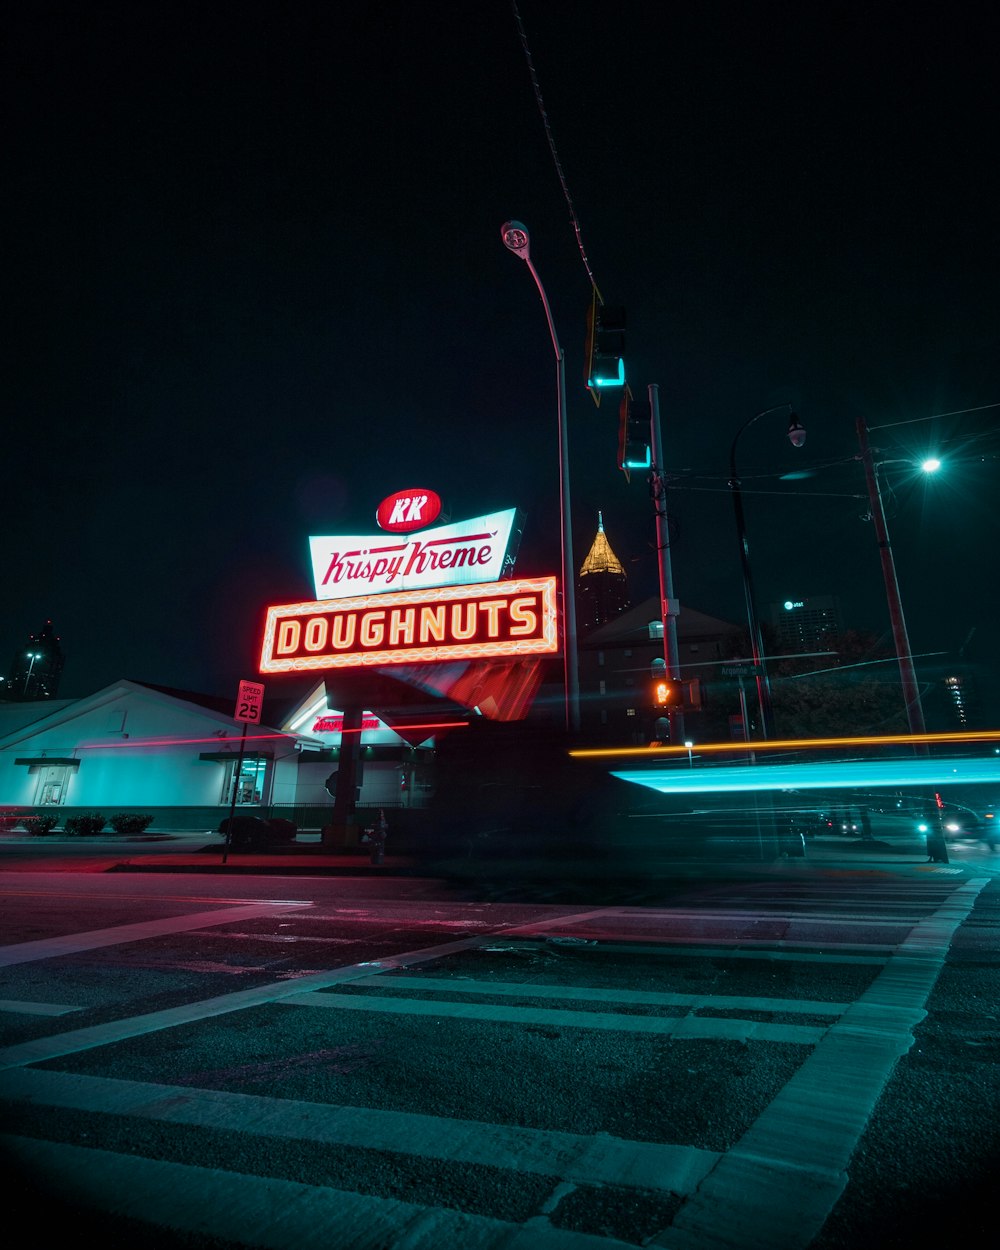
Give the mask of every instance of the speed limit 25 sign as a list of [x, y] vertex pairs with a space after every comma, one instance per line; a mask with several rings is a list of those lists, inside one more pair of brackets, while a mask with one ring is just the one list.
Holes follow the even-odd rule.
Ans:
[[248, 681], [240, 681], [234, 718], [240, 721], [256, 724], [260, 723], [262, 705], [265, 685]]

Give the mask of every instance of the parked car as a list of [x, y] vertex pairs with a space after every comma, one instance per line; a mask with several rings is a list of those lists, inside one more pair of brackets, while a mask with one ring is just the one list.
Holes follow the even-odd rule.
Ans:
[[[235, 849], [260, 850], [275, 844], [285, 844], [294, 841], [297, 831], [294, 823], [285, 819], [275, 818], [268, 820], [257, 816], [239, 815], [232, 818], [232, 832], [229, 838], [229, 845]], [[217, 832], [223, 836], [227, 836], [230, 826], [230, 818], [226, 817], [220, 823]]]

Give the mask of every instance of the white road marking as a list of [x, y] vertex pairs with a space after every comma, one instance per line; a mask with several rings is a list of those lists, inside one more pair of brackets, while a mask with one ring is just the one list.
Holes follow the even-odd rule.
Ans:
[[988, 879], [972, 879], [957, 888], [938, 910], [918, 924], [876, 980], [842, 1016], [735, 1147], [731, 1148], [654, 1244], [678, 1250], [805, 1250], [816, 1236], [847, 1184], [846, 1166], [899, 1057], [913, 1044], [913, 1028], [927, 1015], [924, 1006], [940, 972], [954, 933], [968, 916]]
[[8, 1012], [14, 1014], [25, 1014], [55, 1017], [82, 1010], [82, 1006], [57, 1004], [19, 1000], [0, 1000], [0, 1012]]
[[258, 903], [250, 906], [224, 907], [212, 911], [196, 913], [85, 932], [0, 947], [0, 966], [5, 967], [29, 963], [176, 933], [279, 914], [284, 911], [311, 907], [309, 903]]
[[449, 993], [503, 996], [526, 998], [547, 998], [657, 1006], [674, 1006], [692, 1009], [734, 1009], [813, 1014], [836, 1016], [847, 1010], [849, 1004], [821, 1000], [783, 999], [721, 995], [693, 995], [545, 984], [532, 981], [521, 983], [481, 981], [453, 978], [394, 976], [384, 978], [378, 977], [352, 982], [355, 986], [429, 991]]
[[406, 1112], [320, 1103], [32, 1069], [0, 1073], [0, 1097], [29, 1099], [32, 1104], [86, 1112], [123, 1115], [156, 1122], [189, 1125], [233, 1133], [385, 1151], [552, 1176], [582, 1184], [622, 1184], [638, 1188], [663, 1188], [678, 1193], [691, 1193], [718, 1160], [718, 1153], [692, 1147], [625, 1140], [601, 1133], [594, 1136]]
[[[573, 1183], [624, 1184], [694, 1194], [656, 1243], [679, 1250], [805, 1250], [846, 1184], [845, 1164], [899, 1055], [907, 1050], [956, 928], [966, 919], [985, 880], [966, 882], [929, 918], [904, 926], [912, 930], [869, 989], [853, 1004], [818, 1004], [828, 1014], [842, 1010], [841, 1021], [812, 1031], [816, 1049], [738, 1144], [723, 1157], [685, 1147], [623, 1142], [598, 1134], [575, 1160], [551, 1173]], [[328, 1250], [330, 1220], [350, 1229], [354, 1246], [446, 1244], [519, 1250], [612, 1250], [622, 1243], [554, 1230], [543, 1217], [520, 1225], [259, 1177], [247, 1177], [24, 1139], [7, 1139], [20, 1158], [52, 1175], [71, 1177], [84, 1200], [100, 1208], [231, 1239], [253, 1229], [253, 1243], [277, 1250]], [[229, 1128], [212, 1117], [246, 1116], [258, 1125], [238, 1130], [303, 1137], [291, 1121], [311, 1104], [291, 1104], [247, 1096], [26, 1070], [19, 1066], [264, 1003], [371, 1008], [373, 1003], [407, 1003], [404, 999], [317, 993], [346, 982], [390, 987], [421, 978], [379, 978], [372, 973], [407, 967], [485, 944], [482, 935], [231, 994], [172, 1010], [27, 1043], [0, 1052], [0, 1094], [75, 1107], [90, 1100], [94, 1110], [113, 1111], [116, 1092], [122, 1101], [121, 1113]], [[333, 1123], [314, 1126], [386, 1150], [385, 1136], [413, 1154], [413, 1140], [441, 1137], [440, 1150], [466, 1150], [474, 1158], [492, 1139], [475, 1140], [479, 1131], [515, 1134], [506, 1147], [542, 1160], [559, 1135], [399, 1113], [332, 1107]], [[746, 937], [714, 938], [712, 948], [643, 937], [656, 952], [731, 958], [839, 960], [838, 948], [813, 952], [751, 949]], [[580, 925], [595, 917], [614, 919], [614, 912], [601, 908], [511, 927], [495, 924], [495, 940], [518, 938], [522, 950], [542, 931], [580, 936]], [[739, 1020], [624, 1017], [626, 1024], [751, 1026], [757, 1039], [762, 1026]], [[538, 1015], [585, 1028], [604, 1018], [620, 1029], [624, 1018], [613, 1014], [546, 1010]], [[179, 930], [237, 920], [236, 910], [220, 910], [178, 923]], [[133, 941], [140, 924], [78, 937]], [[604, 933], [601, 946], [623, 953], [645, 947]], [[484, 1004], [421, 1002], [433, 1012]], [[734, 1005], [722, 996], [690, 996], [713, 1006]], [[846, 962], [886, 962], [877, 955], [847, 955]], [[180, 1214], [173, 1195], [181, 1190], [192, 1200]], [[515, 987], [525, 996], [538, 997], [534, 984]], [[650, 915], [640, 908], [619, 911], [620, 917]], [[458, 1136], [471, 1123], [473, 1134], [459, 1147]], [[741, 914], [696, 913], [703, 920]], [[496, 994], [496, 986], [482, 981], [481, 992]], [[853, 944], [857, 950], [877, 951], [875, 944]], [[803, 1032], [801, 1026], [763, 1026]], [[689, 1177], [680, 1189], [677, 1170]], [[137, 1097], [146, 1110], [127, 1105]]]
[[772, 1024], [736, 1018], [699, 1017], [687, 1015], [677, 1017], [635, 1016], [612, 1013], [551, 1009], [431, 1000], [311, 993], [287, 995], [280, 1000], [283, 1005], [334, 1010], [378, 1012], [391, 1014], [456, 1018], [556, 1028], [580, 1028], [629, 1033], [659, 1034], [684, 1039], [754, 1040], [815, 1045], [829, 1026]]
[[468, 1250], [635, 1250], [634, 1243], [553, 1228], [543, 1217], [520, 1225], [440, 1207], [431, 1207], [255, 1175], [247, 1175], [10, 1136], [3, 1144], [28, 1169], [60, 1178], [60, 1194], [97, 1210], [163, 1225], [180, 1232], [208, 1236], [264, 1250], [331, 1250], [331, 1230], [336, 1230], [336, 1244], [358, 1250], [375, 1250], [453, 1246]]

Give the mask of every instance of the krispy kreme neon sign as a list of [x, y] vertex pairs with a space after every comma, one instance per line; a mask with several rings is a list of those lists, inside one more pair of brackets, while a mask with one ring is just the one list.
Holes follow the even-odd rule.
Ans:
[[518, 509], [510, 509], [413, 533], [384, 533], [373, 536], [322, 536], [309, 538], [316, 600], [326, 600], [450, 585], [470, 585], [500, 580], [512, 570], [519, 533], [515, 528]]
[[352, 597], [335, 602], [317, 601], [268, 607], [260, 663], [260, 673], [320, 670], [393, 664], [438, 662], [480, 658], [553, 654], [559, 650], [555, 577]]

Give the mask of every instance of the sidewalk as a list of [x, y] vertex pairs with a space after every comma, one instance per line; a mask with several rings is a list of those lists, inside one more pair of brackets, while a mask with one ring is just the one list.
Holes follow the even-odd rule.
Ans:
[[[386, 855], [382, 865], [371, 865], [366, 852], [338, 853], [325, 849], [318, 837], [266, 851], [229, 850], [224, 864], [225, 845], [188, 834], [177, 837], [188, 844], [160, 854], [145, 853], [118, 861], [116, 871], [147, 872], [255, 873], [382, 876], [407, 875], [443, 876], [471, 880], [494, 877], [530, 879], [557, 876], [564, 878], [617, 877], [619, 866], [614, 861], [564, 858], [531, 860], [466, 857], [432, 858]], [[750, 875], [782, 869], [791, 873], [812, 868], [880, 871], [920, 867], [958, 870], [972, 869], [1000, 872], [1000, 854], [966, 853], [953, 856], [950, 865], [929, 865], [926, 850], [913, 841], [904, 844], [816, 837], [807, 842], [804, 854], [765, 861], [716, 855], [693, 856], [649, 855], [641, 870], [655, 876], [703, 875], [708, 870]], [[622, 877], [635, 875], [637, 863], [633, 858], [621, 873]]]
[[[226, 850], [223, 838], [215, 833], [165, 830], [128, 839], [45, 836], [44, 845], [51, 851], [70, 842], [77, 856], [87, 841], [87, 857], [59, 870], [134, 873], [250, 874], [385, 877], [408, 876], [470, 881], [633, 880], [637, 878], [681, 879], [723, 875], [750, 877], [777, 872], [791, 876], [814, 871], [869, 872], [974, 872], [1000, 875], [1000, 854], [967, 845], [950, 848], [950, 864], [932, 864], [918, 841], [897, 842], [850, 840], [834, 836], [809, 838], [803, 855], [764, 860], [726, 853], [726, 847], [697, 855], [678, 854], [676, 846], [652, 847], [617, 858], [543, 858], [386, 855], [382, 864], [373, 866], [364, 847], [350, 853], [324, 848], [319, 834], [300, 834], [295, 842], [266, 851]], [[5, 833], [2, 843], [39, 846], [40, 839]], [[29, 864], [9, 865], [4, 870], [28, 870]]]

